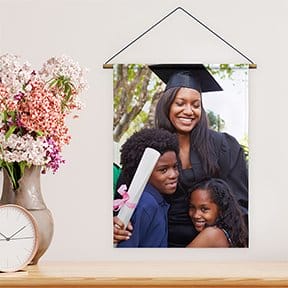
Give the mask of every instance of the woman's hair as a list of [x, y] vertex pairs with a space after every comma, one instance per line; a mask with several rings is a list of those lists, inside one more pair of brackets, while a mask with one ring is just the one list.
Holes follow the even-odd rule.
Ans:
[[[217, 161], [217, 157], [215, 149], [213, 148], [212, 141], [209, 136], [208, 120], [206, 113], [204, 109], [201, 100], [201, 117], [199, 123], [193, 129], [190, 134], [190, 142], [191, 148], [198, 152], [202, 161], [205, 172], [209, 175], [214, 177], [218, 176], [219, 170], [219, 166]], [[175, 133], [177, 132], [175, 128], [171, 122], [169, 116], [171, 106], [177, 94], [181, 87], [177, 87], [175, 88], [171, 88], [165, 91], [161, 96], [156, 106], [155, 115], [155, 127], [159, 128], [163, 128], [171, 132]]]
[[176, 154], [177, 160], [179, 151], [177, 136], [175, 134], [168, 131], [164, 129], [149, 128], [145, 128], [135, 133], [122, 145], [121, 152], [121, 157], [120, 162], [122, 166], [121, 182], [129, 186], [140, 162], [142, 156], [147, 146], [156, 150], [162, 155], [166, 152], [170, 151], [174, 151]]
[[222, 228], [227, 231], [231, 239], [233, 247], [247, 247], [248, 237], [248, 233], [247, 228], [244, 221], [244, 217], [241, 211], [241, 209], [234, 196], [229, 186], [225, 181], [221, 179], [211, 178], [210, 179], [206, 178], [199, 182], [194, 185], [191, 191], [191, 195], [196, 189], [202, 189], [208, 191], [213, 202], [218, 206], [219, 212], [219, 216], [216, 221], [215, 225], [220, 228]]

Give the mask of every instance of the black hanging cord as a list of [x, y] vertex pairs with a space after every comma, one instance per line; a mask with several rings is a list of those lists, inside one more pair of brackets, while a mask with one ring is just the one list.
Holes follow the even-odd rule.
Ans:
[[121, 53], [138, 40], [146, 34], [153, 29], [167, 18], [177, 11], [177, 10], [181, 10], [196, 21], [205, 28], [230, 47], [246, 59], [253, 65], [256, 65], [254, 62], [241, 52], [224, 39], [219, 35], [202, 22], [194, 16], [181, 7], [177, 7], [172, 11], [162, 18], [157, 22], [129, 43], [115, 54], [104, 63], [105, 66], [107, 64], [118, 55]]
[[123, 48], [114, 55], [103, 64], [107, 64], [108, 63], [118, 55], [121, 53], [138, 40], [146, 34], [153, 29], [167, 18], [171, 15], [177, 10], [182, 7], [178, 7], [169, 13], [148, 29], [136, 38], [129, 43]]
[[191, 14], [181, 7], [177, 7], [175, 11], [178, 9], [182, 10], [184, 12], [191, 17], [201, 25], [205, 28], [212, 33], [226, 44], [238, 53], [246, 59], [252, 64], [254, 64], [254, 62], [241, 52], [233, 46], [223, 38], [211, 29], [206, 25]]

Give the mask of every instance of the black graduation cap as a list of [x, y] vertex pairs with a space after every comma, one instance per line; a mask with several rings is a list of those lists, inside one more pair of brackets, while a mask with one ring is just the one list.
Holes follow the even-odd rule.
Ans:
[[224, 91], [221, 87], [205, 67], [203, 64], [157, 64], [155, 65], [149, 65], [149, 67], [166, 85], [165, 91], [173, 87], [185, 87], [194, 89], [201, 92]]

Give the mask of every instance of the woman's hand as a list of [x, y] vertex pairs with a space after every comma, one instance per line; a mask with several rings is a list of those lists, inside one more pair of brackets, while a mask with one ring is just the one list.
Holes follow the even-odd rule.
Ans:
[[124, 226], [124, 225], [122, 221], [116, 216], [114, 216], [113, 219], [113, 242], [114, 244], [124, 240], [128, 240], [132, 234], [130, 231], [134, 230], [130, 222], [129, 223], [125, 231]]

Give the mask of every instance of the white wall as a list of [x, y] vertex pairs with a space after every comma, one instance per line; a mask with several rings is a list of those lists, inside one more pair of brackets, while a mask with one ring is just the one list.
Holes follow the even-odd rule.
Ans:
[[[38, 68], [50, 56], [67, 54], [90, 69], [89, 80], [90, 89], [83, 97], [87, 107], [82, 112], [79, 119], [71, 123], [72, 142], [65, 150], [66, 163], [56, 175], [49, 174], [42, 177], [42, 191], [47, 205], [53, 213], [55, 222], [55, 232], [52, 244], [41, 260], [164, 260], [168, 259], [204, 261], [223, 260], [288, 260], [287, 183], [288, 141], [286, 120], [287, 104], [287, 50], [288, 0], [273, 1], [187, 0], [69, 0], [0, 0], [0, 54], [8, 52], [18, 54]], [[180, 5], [202, 21], [259, 65], [256, 70], [250, 70], [250, 124], [249, 128], [250, 150], [250, 232], [251, 248], [243, 250], [233, 249], [169, 249], [154, 249], [149, 252], [145, 249], [113, 249], [111, 243], [112, 232], [111, 215], [111, 194], [112, 172], [111, 166], [113, 153], [112, 136], [112, 69], [102, 69], [102, 65], [107, 59], [172, 10]], [[120, 63], [193, 62], [213, 63], [242, 63], [247, 61], [182, 12], [178, 11], [111, 62]]]

